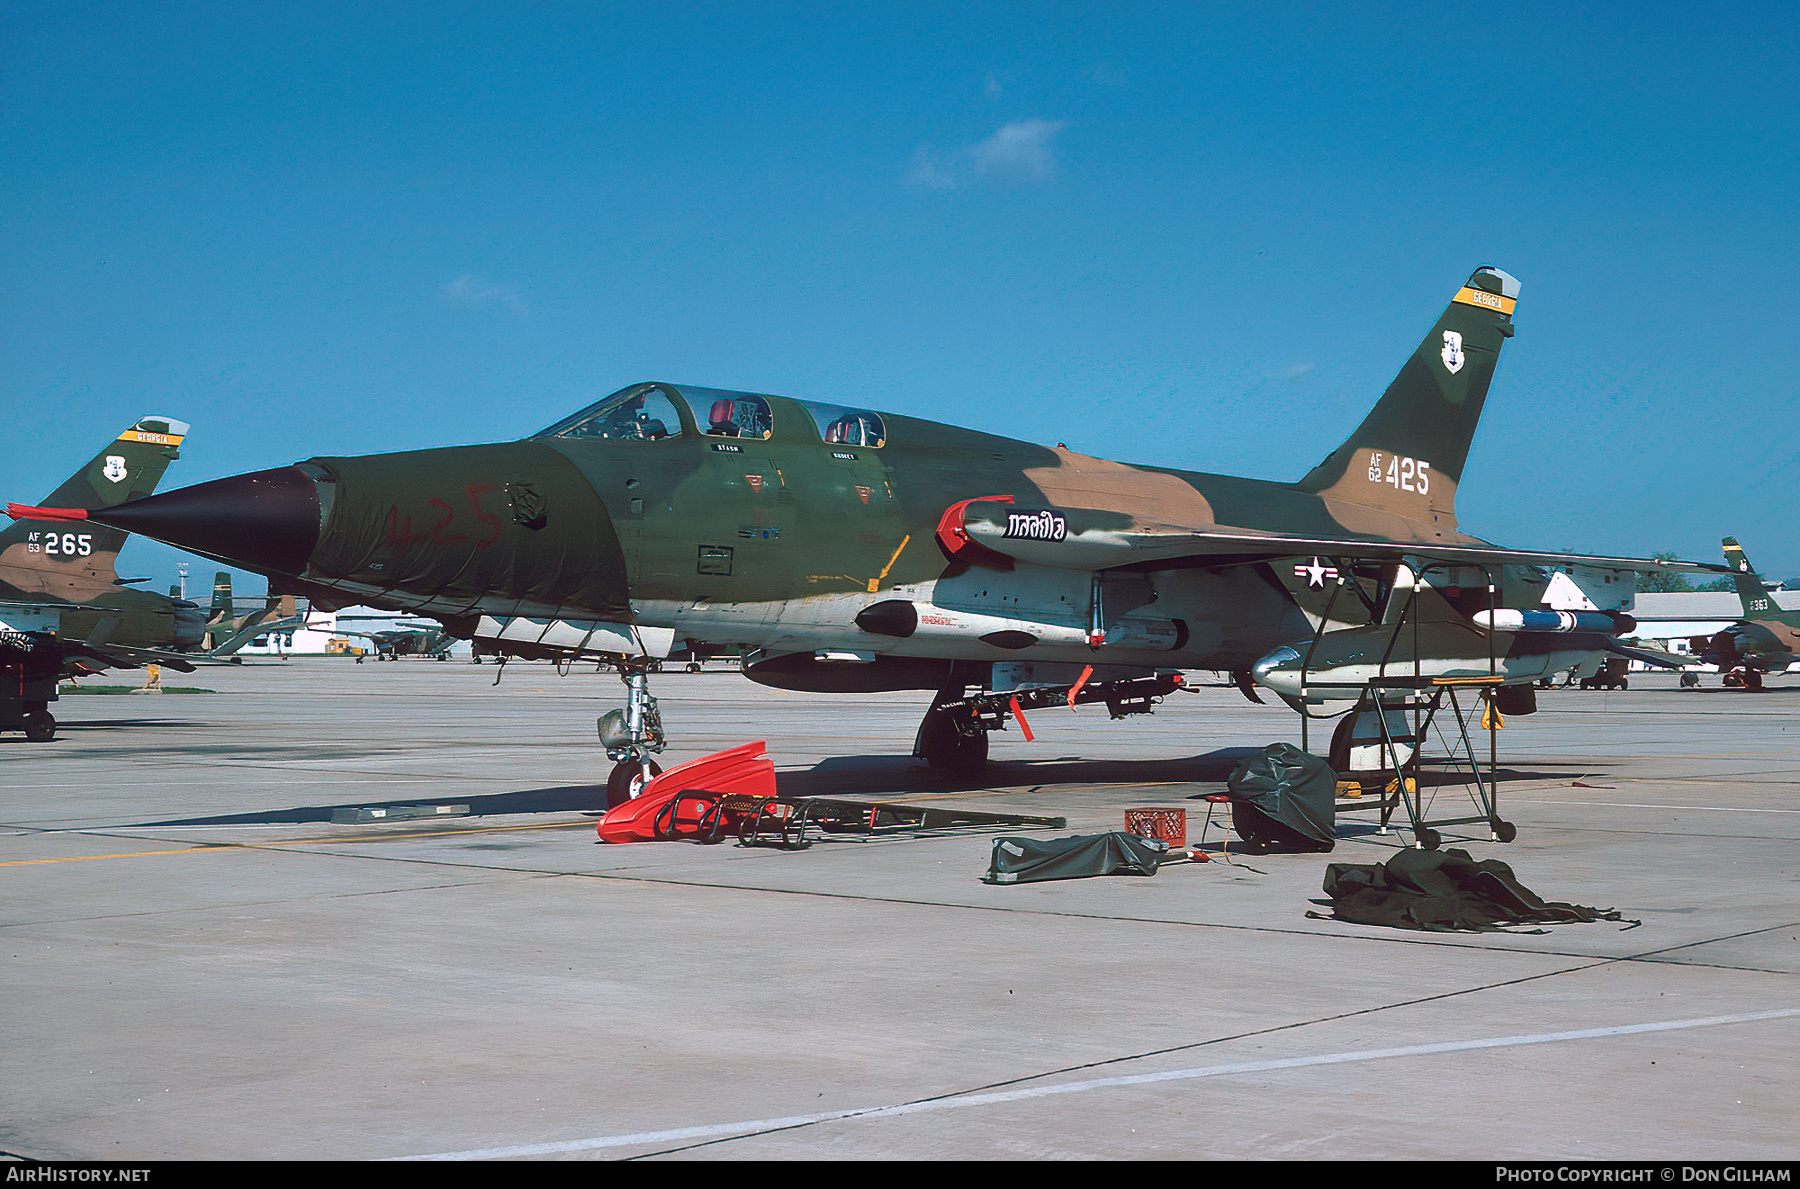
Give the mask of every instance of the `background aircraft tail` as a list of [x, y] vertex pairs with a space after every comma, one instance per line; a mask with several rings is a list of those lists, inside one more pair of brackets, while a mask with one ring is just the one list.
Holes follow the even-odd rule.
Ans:
[[[114, 584], [116, 555], [129, 534], [91, 522], [19, 520], [0, 531], [0, 568], [7, 582], [24, 591], [78, 601]], [[104, 508], [152, 494], [170, 463], [179, 458], [179, 447], [189, 430], [188, 424], [166, 417], [152, 415], [133, 424], [41, 502], [44, 507], [95, 509]]]
[[1450, 528], [1455, 526], [1454, 497], [1504, 341], [1514, 334], [1512, 318], [1520, 288], [1516, 278], [1485, 265], [1471, 275], [1357, 430], [1296, 485], [1334, 500], [1374, 507]]
[[1742, 548], [1734, 538], [1725, 537], [1722, 542], [1725, 559], [1732, 569], [1732, 579], [1737, 592], [1746, 618], [1765, 616], [1775, 608], [1775, 603], [1751, 564]]
[[230, 621], [234, 616], [232, 583], [229, 571], [217, 571], [215, 577], [209, 614], [209, 622]]
[[235, 614], [231, 578], [228, 571], [216, 571], [211, 602], [206, 622], [207, 632], [204, 645], [209, 649], [217, 647], [218, 642], [233, 631]]

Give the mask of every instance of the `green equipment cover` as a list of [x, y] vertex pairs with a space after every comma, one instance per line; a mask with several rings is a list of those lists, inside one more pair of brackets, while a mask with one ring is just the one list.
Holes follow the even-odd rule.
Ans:
[[1154, 875], [1169, 848], [1166, 842], [1120, 831], [1103, 834], [1051, 840], [1020, 838], [995, 839], [990, 868], [982, 881], [991, 884], [1007, 884], [1117, 874]]
[[1384, 864], [1329, 864], [1322, 885], [1332, 901], [1332, 915], [1309, 912], [1308, 917], [1435, 931], [1492, 931], [1520, 925], [1623, 920], [1619, 912], [1544, 900], [1520, 884], [1508, 865], [1498, 860], [1475, 860], [1461, 848], [1442, 851], [1401, 850]]
[[1233, 828], [1250, 848], [1257, 852], [1329, 852], [1335, 847], [1335, 807], [1337, 775], [1325, 761], [1288, 743], [1274, 743], [1240, 763], [1227, 780], [1227, 789], [1231, 799]]

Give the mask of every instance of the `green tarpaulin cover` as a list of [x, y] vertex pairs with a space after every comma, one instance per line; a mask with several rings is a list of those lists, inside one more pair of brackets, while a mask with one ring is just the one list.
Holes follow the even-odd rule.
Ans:
[[1325, 761], [1288, 743], [1274, 743], [1240, 763], [1226, 781], [1231, 800], [1233, 828], [1246, 843], [1257, 852], [1284, 851], [1328, 852], [1335, 846], [1335, 799], [1337, 776]]
[[1309, 911], [1308, 917], [1436, 931], [1486, 931], [1521, 925], [1623, 920], [1619, 912], [1544, 900], [1520, 884], [1509, 865], [1497, 860], [1475, 860], [1461, 848], [1438, 851], [1401, 850], [1384, 864], [1359, 865], [1334, 863], [1327, 866], [1323, 887], [1333, 904], [1331, 917]]
[[1006, 884], [1117, 874], [1154, 875], [1169, 848], [1167, 842], [1117, 831], [1105, 834], [1050, 840], [1022, 838], [1001, 838], [994, 841], [991, 864], [983, 883]]

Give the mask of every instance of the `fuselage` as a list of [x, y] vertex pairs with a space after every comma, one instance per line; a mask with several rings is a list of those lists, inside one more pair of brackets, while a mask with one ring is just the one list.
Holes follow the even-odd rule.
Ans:
[[1763, 618], [1738, 621], [1713, 636], [1702, 653], [1702, 659], [1728, 670], [1740, 666], [1773, 673], [1783, 672], [1792, 665], [1800, 648], [1800, 627], [1789, 621], [1789, 616]]
[[[1316, 622], [1266, 564], [1176, 564], [1105, 572], [952, 558], [942, 542], [947, 509], [961, 501], [1010, 497], [1015, 505], [1106, 510], [1133, 521], [1438, 543], [1469, 542], [1449, 515], [1421, 517], [1270, 481], [1125, 464], [918, 419], [763, 395], [647, 383], [626, 389], [530, 438], [510, 443], [307, 461], [294, 467], [220, 480], [140, 502], [113, 522], [271, 576], [278, 586], [341, 603], [364, 602], [438, 616], [466, 636], [494, 623], [622, 624], [666, 648], [684, 641], [761, 650], [763, 655], [844, 650], [851, 662], [870, 656], [1242, 669], [1275, 645], [1311, 634]], [[868, 609], [884, 602], [909, 604], [904, 632]], [[1380, 493], [1403, 480], [1368, 466], [1368, 487]], [[1428, 506], [1423, 469], [1404, 489]]]

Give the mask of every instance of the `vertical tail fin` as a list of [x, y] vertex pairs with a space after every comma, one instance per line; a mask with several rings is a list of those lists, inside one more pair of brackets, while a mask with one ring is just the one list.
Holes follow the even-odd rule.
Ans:
[[1297, 484], [1301, 490], [1392, 512], [1447, 530], [1455, 527], [1454, 498], [1501, 349], [1514, 332], [1512, 318], [1520, 288], [1516, 278], [1485, 265], [1471, 275], [1357, 430]]
[[1725, 561], [1733, 569], [1732, 580], [1740, 599], [1745, 618], [1755, 618], [1774, 610], [1775, 604], [1735, 537], [1725, 537], [1722, 542]]
[[216, 571], [211, 602], [206, 623], [204, 647], [208, 649], [216, 648], [223, 639], [235, 629], [233, 594], [230, 574], [226, 571]]
[[[128, 533], [90, 522], [19, 520], [0, 532], [0, 578], [23, 592], [79, 601], [114, 586], [116, 557]], [[151, 416], [135, 422], [46, 498], [42, 507], [101, 509], [152, 494], [170, 463], [179, 458], [179, 447], [189, 430], [188, 424], [164, 416]]]
[[215, 577], [209, 614], [209, 623], [230, 622], [234, 615], [232, 582], [228, 571], [217, 571]]

